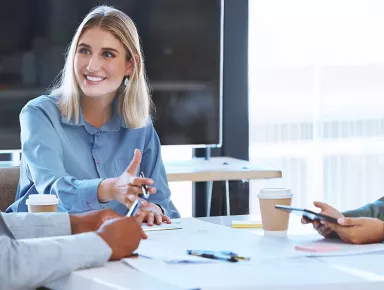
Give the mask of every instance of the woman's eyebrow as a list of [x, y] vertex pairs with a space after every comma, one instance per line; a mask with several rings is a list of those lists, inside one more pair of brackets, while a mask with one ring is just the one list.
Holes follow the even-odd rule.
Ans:
[[[108, 47], [104, 47], [104, 48], [101, 49], [105, 51], [107, 50], [110, 51], [113, 51], [119, 54], [119, 51], [113, 48]], [[85, 47], [89, 49], [91, 48], [91, 46], [87, 44], [82, 42], [82, 43], [79, 44], [78, 47]]]

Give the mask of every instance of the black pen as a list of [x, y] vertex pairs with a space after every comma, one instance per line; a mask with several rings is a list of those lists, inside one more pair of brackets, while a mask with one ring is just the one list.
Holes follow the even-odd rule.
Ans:
[[249, 261], [250, 259], [250, 257], [239, 256], [238, 254], [230, 251], [218, 251], [200, 250], [190, 250], [196, 253], [203, 254], [213, 254], [213, 255], [217, 254], [219, 255], [223, 255], [235, 258], [238, 260], [242, 260]]
[[[144, 198], [149, 198], [148, 188], [147, 185], [142, 185], [141, 187], [143, 192]], [[143, 171], [140, 172], [140, 177], [143, 178], [145, 178]]]
[[225, 257], [217, 255], [205, 253], [197, 252], [195, 252], [191, 250], [187, 250], [187, 253], [190, 255], [206, 258], [219, 260], [231, 262], [238, 262], [238, 260], [234, 257]]

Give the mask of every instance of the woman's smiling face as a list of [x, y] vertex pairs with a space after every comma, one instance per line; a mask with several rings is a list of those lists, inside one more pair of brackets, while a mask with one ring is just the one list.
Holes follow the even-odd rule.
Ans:
[[89, 97], [114, 97], [118, 89], [122, 83], [125, 76], [131, 74], [132, 62], [127, 60], [125, 48], [121, 42], [111, 33], [98, 27], [94, 27], [86, 30], [79, 39], [74, 60], [74, 69], [77, 82], [83, 94]]

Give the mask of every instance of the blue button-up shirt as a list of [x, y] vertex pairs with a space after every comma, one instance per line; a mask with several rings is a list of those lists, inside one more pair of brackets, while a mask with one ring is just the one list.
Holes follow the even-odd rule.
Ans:
[[136, 129], [128, 128], [122, 117], [115, 114], [106, 124], [99, 128], [94, 127], [85, 121], [80, 108], [79, 124], [75, 124], [72, 119], [68, 121], [61, 115], [57, 103], [57, 97], [47, 96], [41, 96], [30, 101], [22, 110], [20, 116], [22, 155], [20, 170], [20, 180], [15, 202], [9, 207], [7, 211], [19, 212], [28, 210], [25, 202], [30, 194], [55, 194], [59, 200], [59, 211], [67, 211], [71, 213], [83, 212], [97, 209], [110, 208], [123, 215], [127, 213], [127, 207], [115, 200], [105, 203], [100, 203], [97, 197], [98, 186], [103, 179], [120, 176], [129, 165], [133, 157], [135, 148], [142, 150], [142, 159], [139, 170], [144, 172], [145, 176], [152, 178], [158, 193], [150, 195], [148, 201], [162, 206], [169, 217], [180, 217], [178, 212], [171, 201], [167, 178], [161, 155], [161, 147], [159, 139], [151, 121], [145, 127]]

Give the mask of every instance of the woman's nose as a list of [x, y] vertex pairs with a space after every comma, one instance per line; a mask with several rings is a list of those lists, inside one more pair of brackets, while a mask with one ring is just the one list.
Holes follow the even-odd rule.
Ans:
[[88, 71], [90, 72], [94, 72], [99, 70], [100, 68], [100, 62], [96, 56], [92, 56], [89, 61], [87, 68]]

